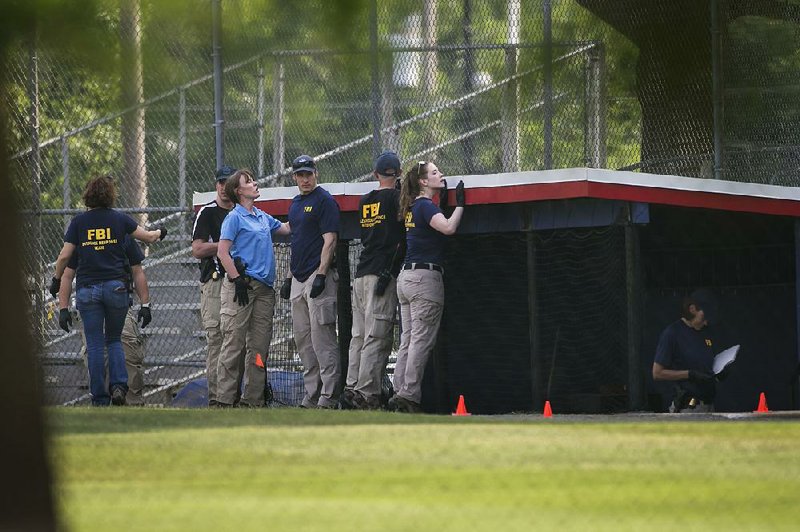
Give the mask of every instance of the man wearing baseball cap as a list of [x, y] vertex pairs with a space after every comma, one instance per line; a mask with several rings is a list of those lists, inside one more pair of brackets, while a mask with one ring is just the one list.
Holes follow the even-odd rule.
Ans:
[[673, 381], [675, 385], [675, 395], [669, 410], [673, 413], [686, 412], [712, 412], [715, 395], [715, 377], [713, 371], [713, 364], [715, 353], [718, 347], [714, 338], [707, 326], [717, 319], [718, 304], [715, 297], [708, 289], [698, 289], [683, 299], [681, 307], [681, 318], [667, 327], [661, 334], [657, 347], [652, 370], [653, 380], [658, 381]]
[[405, 255], [405, 234], [403, 225], [399, 220], [399, 190], [395, 187], [401, 175], [401, 165], [397, 154], [391, 151], [385, 151], [375, 161], [373, 173], [379, 184], [378, 188], [363, 196], [359, 204], [359, 216], [363, 249], [360, 255], [353, 285], [352, 307], [353, 319], [347, 377], [341, 403], [345, 408], [366, 409], [380, 409], [381, 382], [393, 341], [394, 319], [397, 303], [396, 280]]
[[318, 175], [314, 159], [307, 155], [301, 155], [292, 162], [293, 176], [300, 192], [293, 200], [288, 213], [288, 220], [291, 227], [291, 246], [290, 277], [285, 280], [280, 292], [282, 298], [291, 300], [293, 331], [296, 346], [304, 368], [305, 395], [300, 406], [307, 408], [334, 408], [337, 402], [340, 368], [339, 350], [336, 333], [336, 310], [338, 275], [335, 268], [334, 259], [339, 229], [339, 207], [330, 194], [318, 185]]
[[192, 244], [192, 255], [200, 260], [201, 306], [201, 319], [205, 330], [208, 349], [207, 356], [208, 399], [210, 408], [218, 405], [217, 391], [218, 387], [217, 368], [222, 340], [220, 325], [220, 290], [224, 276], [224, 270], [217, 257], [218, 246], [222, 222], [233, 207], [233, 203], [227, 196], [224, 189], [225, 182], [230, 175], [236, 173], [237, 169], [226, 165], [217, 170], [215, 177], [216, 198], [201, 207], [197, 214], [193, 229]]

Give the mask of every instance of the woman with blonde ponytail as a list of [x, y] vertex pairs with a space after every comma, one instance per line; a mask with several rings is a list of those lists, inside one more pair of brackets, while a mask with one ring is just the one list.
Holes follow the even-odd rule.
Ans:
[[433, 201], [433, 197], [446, 190], [447, 184], [437, 166], [431, 162], [419, 161], [408, 171], [401, 187], [400, 202], [400, 220], [405, 223], [407, 249], [406, 258], [397, 280], [397, 292], [400, 305], [403, 328], [393, 382], [395, 394], [389, 401], [389, 408], [397, 411], [413, 413], [421, 411], [421, 386], [425, 367], [432, 348], [436, 340], [443, 309], [444, 297], [444, 249], [446, 237], [455, 233], [463, 215], [465, 200], [463, 180], [459, 182], [455, 190], [457, 205], [449, 219]]

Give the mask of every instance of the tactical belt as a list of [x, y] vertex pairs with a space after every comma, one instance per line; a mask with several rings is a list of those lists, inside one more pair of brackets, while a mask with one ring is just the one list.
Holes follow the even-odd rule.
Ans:
[[437, 271], [443, 274], [444, 270], [443, 267], [437, 264], [429, 263], [405, 263], [402, 267], [403, 270], [415, 270], [420, 269]]

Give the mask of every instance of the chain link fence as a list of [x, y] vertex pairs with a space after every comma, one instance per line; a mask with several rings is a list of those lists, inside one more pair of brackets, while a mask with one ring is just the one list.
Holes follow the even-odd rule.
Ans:
[[[151, 403], [166, 403], [178, 386], [204, 373], [205, 345], [200, 321], [197, 265], [189, 250], [192, 222], [191, 192], [210, 190], [218, 161], [255, 170], [263, 186], [292, 185], [286, 163], [302, 152], [316, 157], [322, 182], [368, 181], [374, 154], [384, 148], [396, 149], [404, 162], [432, 158], [449, 176], [584, 166], [789, 185], [800, 183], [798, 80], [800, 57], [796, 50], [800, 5], [792, 1], [720, 0], [629, 3], [609, 0], [486, 0], [377, 2], [374, 9], [338, 12], [323, 0], [292, 1], [291, 6], [262, 0], [108, 3], [97, 26], [99, 58], [90, 62], [69, 52], [22, 42], [6, 66], [11, 166], [29, 245], [26, 271], [32, 303], [32, 321], [41, 344], [48, 403], [86, 402], [86, 374], [79, 359], [80, 336], [58, 330], [54, 304], [43, 291], [69, 219], [82, 209], [80, 194], [87, 179], [102, 172], [117, 175], [122, 193], [118, 207], [137, 216], [142, 223], [166, 223], [170, 233], [166, 241], [149, 246], [145, 266], [154, 303], [154, 323], [146, 329], [146, 395]], [[286, 403], [296, 402], [289, 374], [298, 370], [285, 302], [277, 306], [271, 364], [286, 375]], [[286, 247], [277, 246], [279, 280], [286, 268]], [[222, 40], [213, 41], [215, 13], [219, 17]], [[358, 243], [350, 244], [351, 272], [357, 259]], [[215, 75], [213, 58], [222, 58], [222, 69]], [[221, 99], [215, 101], [215, 82], [222, 86]]]

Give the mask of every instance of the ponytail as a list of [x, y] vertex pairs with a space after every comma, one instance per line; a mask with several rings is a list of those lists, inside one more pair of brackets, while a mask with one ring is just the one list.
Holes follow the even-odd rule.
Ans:
[[420, 180], [426, 178], [427, 174], [427, 162], [421, 161], [413, 166], [402, 181], [400, 197], [399, 221], [403, 223], [410, 208], [411, 204], [421, 191]]

